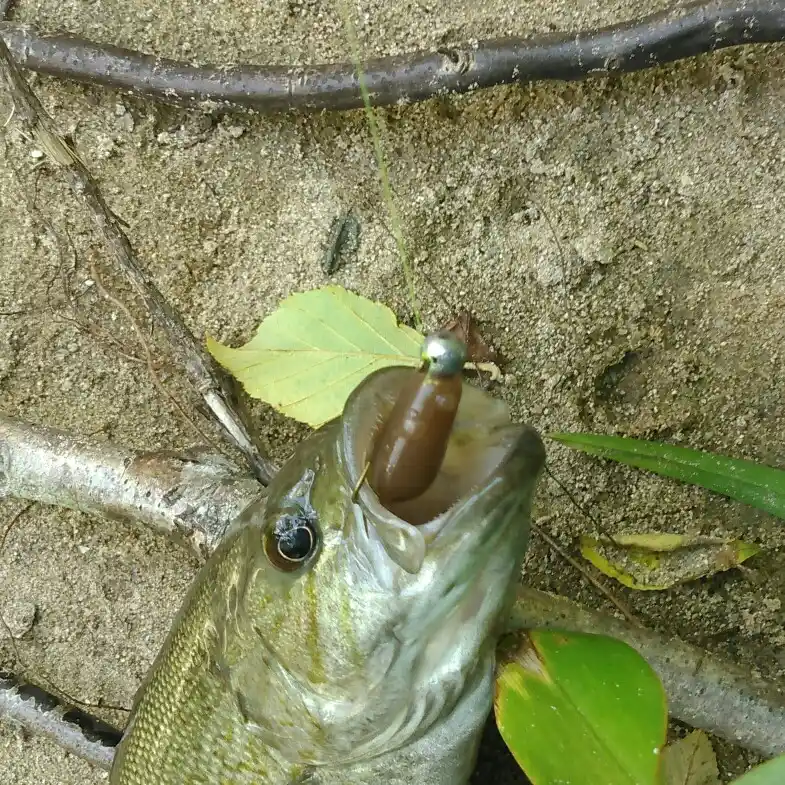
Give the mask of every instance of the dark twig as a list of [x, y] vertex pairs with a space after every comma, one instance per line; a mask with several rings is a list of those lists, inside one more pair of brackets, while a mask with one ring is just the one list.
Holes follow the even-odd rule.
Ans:
[[531, 530], [544, 540], [559, 556], [569, 564], [591, 585], [596, 589], [618, 609], [629, 623], [640, 627], [640, 623], [636, 618], [631, 609], [598, 579], [592, 575], [577, 561], [552, 537], [542, 528], [542, 524], [547, 522], [554, 516], [544, 516], [531, 524]]
[[19, 679], [11, 673], [0, 671], [0, 716], [5, 716], [22, 725], [26, 730], [47, 736], [72, 753], [104, 769], [108, 769], [113, 758], [114, 750], [120, 739], [120, 731], [87, 713], [61, 702], [59, 698], [36, 686]]
[[[545, 80], [573, 81], [588, 77], [636, 71], [733, 46], [785, 40], [785, 0], [706, 0], [677, 6], [645, 17], [598, 29], [493, 40], [367, 61], [362, 67], [372, 106], [419, 102], [437, 95], [464, 93], [497, 85]], [[356, 70], [351, 63], [294, 66], [278, 65], [194, 65], [82, 39], [67, 33], [43, 35], [30, 26], [0, 21], [0, 33], [22, 66], [33, 70], [86, 83], [115, 87], [176, 105], [226, 111], [344, 110], [363, 106]]]
[[[20, 194], [27, 204], [30, 215], [37, 221], [50, 237], [57, 250], [58, 260], [58, 272], [50, 278], [46, 288], [47, 307], [54, 317], [71, 324], [78, 330], [88, 333], [101, 344], [112, 343], [112, 348], [104, 347], [107, 351], [111, 351], [131, 362], [144, 363], [144, 360], [126, 352], [122, 343], [110, 332], [100, 327], [97, 323], [89, 322], [79, 313], [78, 300], [90, 291], [86, 286], [79, 295], [73, 292], [70, 284], [69, 275], [76, 267], [76, 252], [66, 230], [66, 240], [61, 236], [50, 219], [37, 207], [36, 201], [24, 186], [19, 172], [12, 166], [8, 166], [18, 184]], [[58, 277], [62, 285], [65, 303], [59, 305], [52, 302], [51, 291]], [[41, 305], [9, 313], [0, 311], [0, 315], [21, 315], [32, 314], [41, 315]], [[70, 272], [67, 268], [66, 259], [70, 249], [73, 260]], [[67, 309], [71, 312], [71, 317], [61, 312]]]
[[128, 307], [123, 302], [108, 291], [101, 278], [95, 264], [91, 263], [90, 270], [92, 278], [99, 293], [120, 311], [126, 317], [134, 332], [144, 355], [152, 383], [161, 395], [169, 400], [185, 422], [209, 445], [214, 447], [210, 440], [193, 420], [176, 397], [166, 388], [160, 380], [156, 371], [151, 349], [139, 325]]
[[613, 545], [618, 545], [617, 541], [602, 523], [587, 508], [580, 504], [575, 496], [567, 486], [561, 482], [549, 466], [546, 463], [545, 471], [575, 508], [585, 517], [591, 522], [595, 529], [605, 536]]
[[[5, 526], [0, 537], [0, 556], [3, 553], [6, 541], [10, 533], [19, 520], [34, 506], [35, 502], [30, 501], [18, 510], [11, 518]], [[2, 618], [2, 614], [0, 614], [0, 619], [8, 631], [8, 626]], [[13, 640], [13, 635], [10, 636]]]
[[265, 455], [242, 413], [237, 385], [228, 377], [207, 352], [196, 340], [179, 315], [171, 306], [139, 263], [119, 220], [108, 206], [86, 167], [73, 150], [57, 132], [54, 123], [24, 80], [6, 45], [0, 36], [0, 69], [14, 101], [16, 121], [27, 135], [33, 138], [52, 161], [63, 168], [73, 192], [85, 201], [98, 228], [124, 274], [141, 297], [154, 320], [167, 336], [173, 350], [195, 389], [202, 397], [232, 443], [242, 451], [251, 469], [260, 481], [266, 484], [275, 472], [275, 467]]

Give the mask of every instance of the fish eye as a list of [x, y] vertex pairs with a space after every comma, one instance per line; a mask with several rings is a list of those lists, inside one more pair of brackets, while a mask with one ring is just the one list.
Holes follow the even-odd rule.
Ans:
[[314, 522], [302, 512], [298, 511], [293, 513], [285, 513], [278, 517], [265, 533], [264, 538], [264, 547], [266, 555], [271, 564], [278, 569], [285, 572], [291, 572], [297, 570], [311, 555], [315, 551], [318, 544], [318, 533]]

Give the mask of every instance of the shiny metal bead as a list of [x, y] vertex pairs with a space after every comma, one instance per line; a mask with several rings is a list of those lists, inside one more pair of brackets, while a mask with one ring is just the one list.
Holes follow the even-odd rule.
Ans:
[[460, 373], [467, 359], [467, 349], [464, 343], [458, 339], [451, 333], [441, 331], [428, 335], [422, 345], [421, 354], [422, 361], [427, 364], [427, 373], [438, 376], [453, 376]]

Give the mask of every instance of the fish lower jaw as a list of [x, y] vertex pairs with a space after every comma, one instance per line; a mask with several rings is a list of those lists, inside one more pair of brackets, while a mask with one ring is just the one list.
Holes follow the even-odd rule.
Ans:
[[371, 759], [400, 750], [414, 743], [438, 724], [445, 721], [465, 703], [467, 695], [473, 695], [471, 706], [477, 706], [477, 692], [487, 691], [489, 711], [491, 695], [490, 688], [494, 666], [493, 654], [476, 663], [472, 671], [447, 673], [439, 680], [416, 681], [401, 693], [401, 708], [396, 713], [379, 718], [378, 728], [368, 734], [368, 727], [364, 728], [364, 739], [355, 737], [355, 742], [341, 760], [347, 764]]
[[412, 723], [396, 716], [396, 728], [386, 727], [378, 731], [378, 737], [365, 747], [365, 754], [349, 762], [345, 761], [319, 768], [315, 773], [314, 781], [322, 785], [368, 785], [382, 782], [397, 785], [416, 783], [424, 785], [466, 785], [475, 765], [479, 743], [483, 728], [492, 708], [493, 666], [491, 662], [483, 664], [464, 686], [457, 703], [428, 726], [424, 723], [412, 730]]

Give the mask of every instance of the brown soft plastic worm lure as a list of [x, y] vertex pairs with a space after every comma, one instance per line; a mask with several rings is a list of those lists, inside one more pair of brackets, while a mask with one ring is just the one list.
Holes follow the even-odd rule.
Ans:
[[377, 438], [370, 462], [368, 481], [382, 504], [386, 506], [416, 498], [426, 491], [435, 479], [443, 462], [462, 392], [462, 371], [466, 358], [466, 346], [450, 333], [442, 332], [430, 335], [423, 344], [422, 357], [426, 370], [413, 372], [411, 381], [402, 389], [391, 412], [385, 421]]

